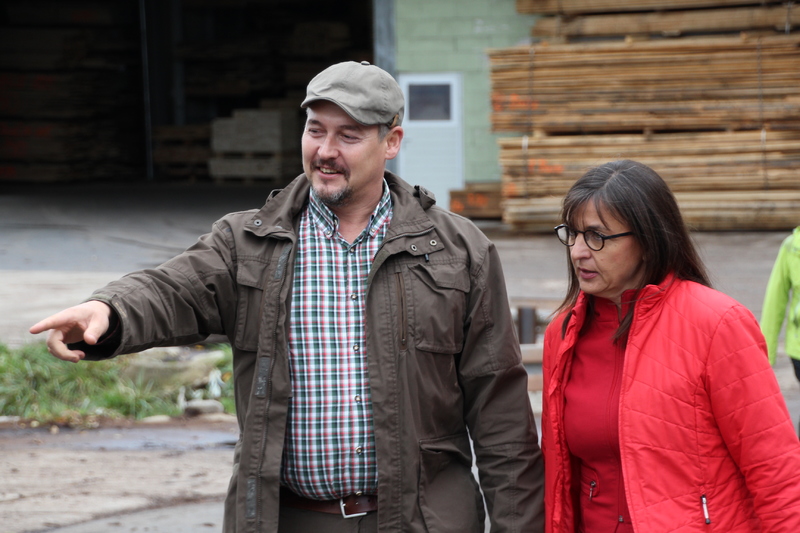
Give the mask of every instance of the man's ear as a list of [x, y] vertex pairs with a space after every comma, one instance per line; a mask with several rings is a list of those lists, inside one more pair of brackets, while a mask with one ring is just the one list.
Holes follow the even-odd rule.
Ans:
[[386, 159], [389, 160], [394, 159], [398, 154], [404, 134], [403, 127], [398, 126], [391, 129], [384, 140], [386, 143]]

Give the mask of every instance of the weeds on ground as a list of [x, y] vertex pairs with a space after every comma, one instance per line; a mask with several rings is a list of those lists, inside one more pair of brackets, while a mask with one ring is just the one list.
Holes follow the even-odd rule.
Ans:
[[[43, 342], [12, 349], [0, 344], [0, 416], [14, 416], [34, 424], [55, 424], [76, 427], [94, 427], [99, 419], [140, 419], [155, 415], [179, 416], [181, 412], [179, 395], [184, 393], [172, 390], [156, 390], [151, 383], [136, 383], [120, 375], [129, 357], [121, 356], [109, 361], [70, 363], [59, 360], [49, 354]], [[230, 346], [222, 345], [214, 347], [224, 351], [226, 356], [218, 367], [222, 376], [221, 401], [227, 412], [233, 412], [232, 360]], [[202, 396], [202, 392], [194, 391], [193, 397]]]

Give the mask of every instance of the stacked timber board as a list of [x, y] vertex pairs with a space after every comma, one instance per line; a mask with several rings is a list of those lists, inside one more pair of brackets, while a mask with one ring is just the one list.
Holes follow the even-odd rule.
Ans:
[[153, 135], [153, 163], [156, 169], [163, 175], [192, 181], [201, 180], [208, 177], [208, 161], [212, 155], [210, 143], [211, 128], [209, 124], [192, 124], [190, 125], [161, 125], [154, 128]]
[[144, 149], [141, 95], [141, 57], [138, 42], [137, 4], [134, 0], [95, 2], [61, 2], [37, 0], [9, 0], [0, 6], [0, 181], [48, 182], [96, 179], [117, 179], [141, 173]]
[[501, 189], [497, 182], [474, 182], [466, 184], [464, 189], [450, 191], [450, 210], [461, 215], [471, 219], [501, 219], [503, 215]]
[[301, 172], [299, 141], [301, 136], [298, 127], [297, 111], [293, 109], [242, 109], [234, 111], [231, 117], [214, 119], [211, 125], [211, 146], [214, 156], [208, 162], [209, 174], [216, 180], [267, 180], [277, 182], [285, 181]]
[[767, 2], [755, 7], [733, 0], [684, 0], [663, 2], [608, 0], [517, 0], [519, 12], [544, 14], [532, 28], [533, 36], [543, 40], [535, 45], [488, 51], [492, 67], [493, 130], [506, 136], [500, 139], [504, 221], [519, 229], [549, 232], [559, 219], [560, 202], [570, 185], [590, 167], [615, 159], [636, 159], [657, 169], [674, 190], [689, 225], [698, 230], [785, 229], [796, 226], [800, 177], [800, 34], [790, 32], [799, 15], [785, 5]]

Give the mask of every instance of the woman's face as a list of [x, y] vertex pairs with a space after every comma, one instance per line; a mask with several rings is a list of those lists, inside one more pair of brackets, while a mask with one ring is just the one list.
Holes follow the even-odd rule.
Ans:
[[[605, 240], [603, 248], [596, 252], [587, 246], [582, 234], [578, 234], [574, 244], [570, 249], [570, 258], [582, 291], [588, 294], [608, 299], [619, 305], [621, 296], [624, 291], [641, 287], [644, 274], [644, 258], [641, 248], [633, 235], [626, 236]], [[603, 215], [602, 219], [593, 202], [589, 201], [577, 211], [573, 222], [575, 230], [581, 231], [592, 230], [607, 236], [630, 231], [630, 227], [611, 215], [600, 206]]]

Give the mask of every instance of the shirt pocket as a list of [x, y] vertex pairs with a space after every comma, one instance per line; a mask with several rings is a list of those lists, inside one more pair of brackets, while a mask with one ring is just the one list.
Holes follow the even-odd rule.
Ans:
[[261, 260], [248, 259], [239, 261], [236, 277], [238, 296], [238, 302], [236, 314], [235, 328], [231, 340], [236, 347], [242, 350], [253, 352], [257, 351], [259, 338], [260, 320], [264, 303], [264, 294], [266, 270], [268, 263]]
[[468, 271], [464, 265], [438, 265], [424, 264], [410, 267], [413, 316], [412, 324], [414, 344], [418, 350], [446, 354], [456, 354], [462, 351], [464, 339], [464, 328], [468, 293], [470, 289], [470, 281]]

